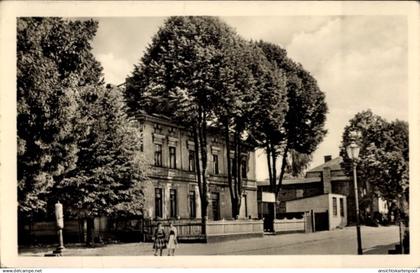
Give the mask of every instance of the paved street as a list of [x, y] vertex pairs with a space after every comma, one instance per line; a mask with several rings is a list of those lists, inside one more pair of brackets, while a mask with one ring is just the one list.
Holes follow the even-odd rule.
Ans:
[[[279, 255], [294, 254], [298, 255], [307, 254], [334, 254], [339, 255], [352, 254], [356, 254], [356, 232], [355, 227], [347, 227], [341, 230], [327, 231], [303, 234], [267, 235], [262, 238], [243, 239], [239, 240], [216, 243], [204, 244], [181, 244], [175, 255]], [[66, 256], [116, 256], [121, 255], [128, 256], [153, 255], [152, 243], [129, 243], [127, 244], [113, 244], [102, 247], [94, 248], [87, 248], [71, 246], [67, 246], [65, 253]], [[389, 249], [393, 248], [395, 244], [399, 242], [398, 226], [380, 227], [379, 228], [362, 226], [362, 235], [364, 254], [387, 254]], [[40, 248], [36, 249], [21, 249], [20, 254], [26, 256], [43, 256], [46, 252], [51, 252], [53, 248]]]

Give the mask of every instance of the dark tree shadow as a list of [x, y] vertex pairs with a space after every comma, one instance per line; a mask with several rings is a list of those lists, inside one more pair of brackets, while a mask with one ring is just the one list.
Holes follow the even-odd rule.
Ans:
[[[389, 254], [388, 251], [391, 250], [395, 250], [397, 243], [392, 243], [394, 244], [380, 245], [374, 246], [374, 247], [369, 249], [369, 250], [364, 251], [363, 254], [376, 254], [374, 255], [381, 254]], [[397, 255], [402, 255], [400, 254], [399, 254]]]

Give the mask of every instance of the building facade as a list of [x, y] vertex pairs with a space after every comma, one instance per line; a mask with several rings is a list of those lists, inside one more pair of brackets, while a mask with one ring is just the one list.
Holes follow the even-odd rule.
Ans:
[[[139, 122], [143, 140], [141, 150], [151, 167], [150, 178], [144, 189], [145, 200], [144, 211], [144, 218], [151, 219], [169, 219], [178, 220], [201, 219], [201, 205], [199, 191], [195, 171], [195, 148], [192, 134], [185, 128], [176, 125], [168, 118], [156, 115], [148, 115], [143, 113], [136, 116]], [[227, 174], [226, 149], [225, 141], [216, 130], [209, 130], [207, 141], [208, 161], [207, 167], [208, 173], [208, 190], [209, 204], [207, 210], [208, 219], [213, 221], [233, 219], [232, 215], [230, 195]], [[243, 189], [241, 207], [239, 219], [257, 219], [257, 189], [255, 177], [255, 153], [251, 147], [246, 147], [246, 152], [241, 155], [241, 173], [243, 181]]]
[[303, 198], [287, 201], [285, 203], [287, 213], [294, 213], [303, 212], [309, 214], [311, 218], [312, 229], [313, 231], [332, 230], [338, 228], [344, 228], [347, 224], [347, 203], [346, 196], [339, 194], [333, 194], [324, 194]]
[[[324, 156], [324, 163], [314, 168], [307, 171], [305, 176], [298, 178], [284, 179], [281, 189], [277, 197], [277, 205], [276, 214], [288, 213], [286, 205], [288, 201], [296, 200], [329, 194], [338, 194], [346, 197], [346, 210], [345, 215], [347, 219], [346, 223], [354, 223], [356, 220], [356, 215], [353, 178], [346, 176], [341, 166], [342, 158], [340, 157], [333, 158], [330, 156]], [[363, 210], [361, 211], [362, 217], [366, 218], [376, 213], [386, 213], [387, 209], [385, 202], [381, 199], [376, 197], [370, 200], [368, 206], [362, 206]], [[371, 190], [367, 184], [360, 180], [359, 191], [359, 203]], [[261, 181], [259, 184], [259, 191], [269, 191], [268, 181]], [[314, 210], [316, 206], [314, 202]]]

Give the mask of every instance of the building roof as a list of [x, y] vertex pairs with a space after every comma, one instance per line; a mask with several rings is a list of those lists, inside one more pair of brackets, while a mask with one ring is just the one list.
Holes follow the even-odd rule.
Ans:
[[[311, 169], [307, 171], [307, 173], [322, 172], [325, 167], [327, 167], [331, 169], [331, 171], [339, 171], [343, 169], [341, 167], [342, 157], [339, 156]], [[322, 182], [322, 180], [320, 176], [313, 177], [309, 177], [305, 176], [307, 177], [299, 177], [295, 178], [283, 179], [282, 185], [291, 185], [304, 184]], [[265, 179], [264, 181], [257, 181], [258, 185], [261, 186], [269, 185], [269, 179]], [[345, 176], [341, 177], [342, 176], [336, 176], [332, 179], [335, 181], [344, 180], [349, 179]]]
[[311, 196], [301, 197], [290, 200], [285, 201], [286, 203], [293, 202], [302, 201], [306, 199], [313, 199], [325, 196], [333, 196], [346, 197], [346, 195], [335, 193], [326, 193], [322, 194], [314, 195]]
[[322, 170], [326, 167], [330, 168], [332, 170], [342, 170], [341, 165], [342, 159], [343, 158], [339, 156], [326, 162], [314, 168], [307, 171], [307, 173], [312, 172], [322, 172]]
[[[321, 182], [321, 178], [319, 177], [300, 177], [302, 178], [284, 179], [283, 178], [282, 185], [290, 185], [299, 184], [314, 183]], [[261, 186], [270, 185], [269, 183], [269, 179], [266, 179], [262, 181], [257, 181], [258, 185]]]

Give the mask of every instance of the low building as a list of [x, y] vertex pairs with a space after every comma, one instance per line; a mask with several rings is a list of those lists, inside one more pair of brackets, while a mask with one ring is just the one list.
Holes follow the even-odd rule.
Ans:
[[331, 230], [338, 228], [344, 228], [347, 224], [347, 203], [346, 196], [339, 194], [323, 194], [319, 195], [287, 201], [285, 203], [287, 213], [295, 213], [304, 212], [310, 214], [311, 218], [312, 231]]
[[[347, 218], [346, 223], [355, 223], [356, 219], [356, 215], [353, 178], [346, 176], [341, 166], [342, 158], [340, 157], [333, 158], [330, 156], [324, 156], [324, 163], [307, 171], [304, 177], [284, 179], [279, 193], [276, 200], [276, 215], [292, 212], [286, 208], [288, 202], [294, 200], [305, 199], [314, 197], [321, 198], [321, 196], [331, 194], [337, 194], [346, 197], [346, 210], [345, 214]], [[386, 213], [387, 209], [385, 202], [380, 198], [375, 197], [369, 201], [370, 205], [362, 208], [361, 215], [370, 215], [376, 213]], [[368, 184], [359, 181], [359, 200], [366, 196], [370, 189]], [[259, 192], [270, 192], [269, 180], [258, 182]], [[308, 199], [311, 203], [313, 200], [313, 211], [317, 209], [316, 203], [316, 199]], [[270, 205], [260, 205], [260, 207], [266, 207]]]

